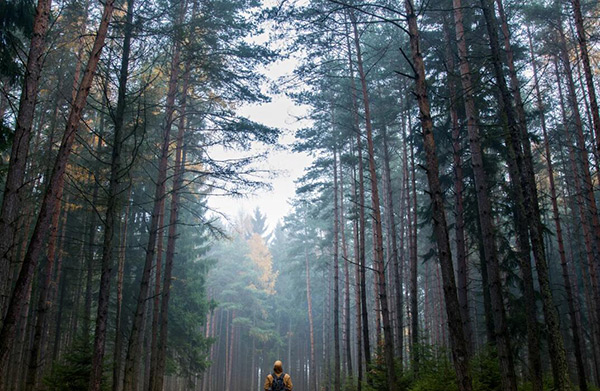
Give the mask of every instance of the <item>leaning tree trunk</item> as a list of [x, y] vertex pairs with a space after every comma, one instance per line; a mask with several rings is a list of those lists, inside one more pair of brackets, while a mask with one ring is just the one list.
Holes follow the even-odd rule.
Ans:
[[409, 31], [409, 37], [416, 82], [416, 95], [420, 113], [421, 126], [423, 133], [423, 142], [426, 158], [427, 175], [433, 211], [433, 228], [436, 239], [439, 260], [442, 274], [444, 295], [454, 365], [457, 376], [459, 391], [472, 391], [472, 385], [467, 348], [454, 277], [454, 270], [451, 255], [449, 236], [444, 207], [443, 194], [439, 178], [439, 168], [433, 131], [433, 122], [431, 116], [425, 76], [425, 68], [421, 51], [417, 18], [412, 0], [405, 0], [405, 6]]
[[37, 99], [39, 82], [46, 48], [45, 41], [49, 23], [51, 0], [38, 0], [31, 41], [23, 80], [23, 84], [16, 121], [16, 126], [12, 146], [0, 212], [0, 319], [4, 319], [10, 294], [10, 276], [12, 254], [17, 243], [15, 243], [22, 193], [25, 189], [24, 184], [25, 173], [34, 114]]
[[109, 315], [108, 310], [110, 295], [110, 282], [113, 265], [114, 242], [117, 231], [120, 187], [119, 180], [122, 174], [121, 167], [122, 132], [123, 128], [130, 52], [130, 47], [133, 30], [133, 12], [134, 0], [127, 0], [127, 12], [120, 71], [117, 104], [114, 123], [114, 128], [108, 196], [108, 200], [104, 224], [104, 233], [100, 283], [92, 360], [92, 369], [88, 391], [99, 391], [101, 387], [106, 338], [106, 329]]
[[0, 368], [4, 368], [7, 364], [8, 354], [15, 338], [17, 321], [30, 286], [47, 233], [47, 228], [51, 223], [52, 217], [59, 200], [59, 192], [63, 185], [65, 172], [72, 147], [91, 86], [96, 68], [103, 48], [114, 6], [114, 0], [107, 0], [105, 4], [99, 27], [85, 71], [70, 112], [65, 131], [42, 202], [37, 220], [22, 265], [8, 308], [4, 323], [0, 332]]

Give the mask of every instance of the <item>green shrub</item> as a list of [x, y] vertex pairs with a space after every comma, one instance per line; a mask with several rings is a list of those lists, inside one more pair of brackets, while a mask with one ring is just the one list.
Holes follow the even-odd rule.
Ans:
[[476, 354], [471, 361], [471, 369], [473, 380], [473, 391], [501, 391], [500, 373], [495, 349], [491, 347], [486, 347]]
[[454, 368], [451, 362], [449, 352], [443, 348], [425, 345], [418, 346], [419, 352], [419, 365], [416, 379], [410, 388], [407, 389], [410, 391], [453, 391], [458, 390]]
[[[80, 338], [74, 341], [69, 352], [64, 355], [60, 361], [53, 363], [50, 374], [42, 380], [47, 387], [48, 391], [88, 391], [91, 368], [92, 354], [91, 343]], [[104, 385], [103, 390], [108, 388], [103, 380]]]

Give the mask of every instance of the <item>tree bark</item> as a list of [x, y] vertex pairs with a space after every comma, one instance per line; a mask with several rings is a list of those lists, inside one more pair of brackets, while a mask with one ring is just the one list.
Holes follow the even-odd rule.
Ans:
[[[572, 112], [575, 131], [575, 142], [580, 154], [581, 169], [578, 168], [576, 157], [573, 150], [572, 167], [575, 184], [580, 189], [576, 191], [582, 226], [584, 230], [584, 234], [588, 264], [595, 305], [595, 318], [600, 320], [600, 293], [598, 267], [598, 262], [600, 247], [600, 240], [598, 236], [600, 229], [597, 206], [594, 193], [594, 188], [590, 172], [588, 152], [586, 148], [582, 122], [579, 110], [577, 96], [565, 36], [562, 25], [562, 21], [558, 24], [559, 32], [560, 56], [565, 72], [564, 76], [567, 84], [567, 96]], [[596, 339], [600, 342], [600, 327], [596, 326]], [[569, 147], [573, 149], [568, 133]]]
[[569, 0], [573, 8], [573, 14], [577, 35], [578, 42], [581, 54], [581, 58], [583, 65], [588, 95], [590, 103], [590, 109], [592, 116], [592, 124], [596, 141], [596, 152], [600, 157], [600, 117], [598, 104], [594, 82], [594, 77], [590, 62], [587, 40], [580, 0]]
[[[143, 335], [142, 324], [148, 297], [152, 264], [155, 257], [157, 238], [159, 228], [160, 209], [165, 196], [165, 192], [170, 141], [170, 137], [173, 121], [175, 98], [179, 73], [181, 42], [177, 39], [174, 43], [166, 103], [165, 122], [163, 128], [163, 136], [158, 171], [157, 185], [155, 191], [154, 204], [151, 219], [148, 242], [140, 290], [137, 301], [137, 306], [134, 318], [125, 365], [124, 386], [124, 391], [134, 391], [137, 383], [139, 360], [139, 338]], [[177, 24], [181, 24], [185, 10], [184, 2], [182, 2]]]
[[402, 360], [403, 342], [402, 338], [403, 320], [403, 302], [401, 276], [400, 271], [397, 238], [397, 230], [395, 218], [392, 186], [390, 162], [390, 157], [387, 130], [384, 125], [383, 132], [384, 166], [387, 195], [386, 202], [388, 234], [388, 240], [390, 243], [390, 253], [389, 255], [393, 271], [393, 275], [396, 294], [395, 307], [396, 312], [395, 333], [395, 337], [394, 345], [396, 349], [395, 353], [398, 357], [400, 365], [400, 369], [402, 369]]
[[[502, 0], [496, 0], [501, 18], [504, 37], [504, 44], [510, 77], [511, 87], [513, 91], [517, 118], [520, 130], [520, 140], [523, 150], [523, 191], [525, 203], [529, 206], [525, 209], [531, 237], [531, 245], [535, 260], [543, 307], [544, 316], [548, 329], [549, 336], [548, 341], [551, 361], [556, 387], [570, 389], [570, 383], [565, 348], [558, 317], [558, 313], [554, 304], [552, 291], [550, 284], [547, 260], [545, 251], [543, 235], [544, 229], [541, 219], [531, 147], [525, 112], [511, 46], [509, 29], [503, 6]], [[541, 369], [534, 368], [534, 377], [541, 387]], [[535, 354], [539, 356], [539, 347], [535, 345]], [[540, 344], [536, 337], [536, 345]], [[538, 356], [534, 360], [541, 361]], [[511, 107], [509, 102], [507, 108]]]
[[[453, 162], [455, 199], [455, 233], [457, 269], [457, 280], [458, 298], [461, 310], [461, 314], [467, 347], [470, 357], [473, 351], [472, 332], [468, 299], [468, 270], [465, 239], [465, 231], [463, 193], [463, 185], [462, 150], [459, 119], [458, 112], [456, 107], [458, 98], [454, 74], [455, 70], [454, 56], [451, 49], [450, 42], [451, 43], [449, 22], [444, 17], [444, 30], [446, 45], [446, 57], [449, 71], [447, 76], [450, 95], [450, 113], [452, 128]], [[464, 38], [464, 32], [460, 35]], [[470, 91], [464, 94], [470, 94]]]
[[145, 369], [150, 371], [148, 378], [150, 383], [144, 385], [146, 388], [152, 391], [154, 387], [159, 387], [156, 384], [156, 379], [158, 367], [158, 342], [160, 331], [160, 317], [161, 297], [162, 259], [164, 239], [165, 200], [163, 198], [160, 208], [160, 213], [158, 226], [159, 228], [157, 242], [156, 259], [154, 273], [154, 290], [152, 310], [152, 322], [151, 327], [152, 331], [150, 353], [150, 367]]
[[121, 380], [122, 358], [122, 315], [123, 293], [124, 272], [127, 241], [128, 226], [131, 202], [130, 202], [132, 190], [132, 186], [129, 186], [127, 201], [127, 205], [124, 214], [124, 220], [122, 224], [118, 256], [118, 262], [116, 296], [116, 308], [115, 331], [115, 345], [113, 353], [113, 380], [112, 391], [120, 391], [122, 384]]
[[12, 254], [17, 243], [15, 241], [22, 195], [24, 190], [24, 181], [35, 108], [37, 100], [39, 82], [46, 48], [45, 40], [48, 29], [51, 4], [51, 0], [38, 0], [36, 10], [31, 41], [28, 54], [16, 123], [12, 146], [0, 212], [0, 277], [0, 319], [4, 319], [8, 305], [11, 287], [9, 282], [10, 269]]
[[39, 293], [38, 297], [36, 322], [34, 328], [34, 333], [28, 360], [25, 389], [25, 391], [30, 391], [36, 389], [38, 385], [40, 370], [44, 364], [44, 357], [41, 351], [47, 330], [47, 316], [51, 308], [50, 293], [53, 276], [56, 257], [56, 245], [58, 237], [58, 228], [61, 211], [61, 206], [64, 189], [64, 181], [57, 194], [58, 204], [55, 208], [49, 229], [49, 237], [45, 263], [43, 271], [40, 277], [41, 286], [38, 287]]
[[[68, 222], [68, 207], [67, 207], [65, 211], [62, 224], [61, 241], [57, 264], [56, 278], [53, 282], [53, 299], [54, 301], [58, 300], [58, 306], [52, 315], [55, 323], [52, 335], [54, 339], [52, 347], [52, 352], [51, 363], [57, 360], [60, 352], [62, 333], [62, 318], [63, 314], [67, 283], [63, 280], [65, 272], [62, 267], [63, 256], [65, 243], [66, 229]], [[65, 203], [68, 205], [68, 199]]]
[[[338, 190], [337, 167], [337, 149], [334, 145], [333, 156], [333, 167], [334, 175], [333, 194], [334, 200], [333, 223], [333, 257], [334, 279], [333, 295], [334, 297], [334, 309], [333, 313], [334, 319], [334, 391], [340, 391], [341, 386], [340, 371], [340, 352], [339, 299], [339, 261], [338, 257], [339, 251], [339, 236], [338, 203]], [[332, 126], [334, 126], [335, 121], [332, 121]], [[332, 118], [333, 116], [333, 109], [332, 107]]]
[[108, 310], [110, 294], [110, 283], [113, 265], [114, 245], [118, 222], [120, 184], [119, 180], [122, 175], [121, 165], [122, 134], [126, 101], [126, 95], [131, 41], [133, 32], [133, 12], [134, 0], [127, 0], [127, 11], [120, 71], [117, 104], [114, 120], [114, 130], [107, 206], [105, 218], [102, 260], [101, 263], [102, 267], [94, 338], [94, 346], [92, 358], [92, 369], [88, 391], [97, 391], [101, 389], [103, 362], [105, 350], [106, 330], [108, 319]]
[[554, 177], [554, 171], [547, 132], [544, 106], [539, 86], [537, 67], [531, 33], [528, 26], [527, 30], [529, 42], [529, 46], [534, 77], [534, 83], [536, 98], [536, 102], [539, 113], [543, 137], [546, 164], [547, 168], [550, 187], [553, 215], [556, 231], [556, 236], [563, 275], [569, 310], [569, 314], [573, 336], [574, 351], [579, 382], [579, 387], [581, 391], [587, 391], [586, 377], [581, 350], [580, 336], [581, 334], [577, 322], [571, 283], [566, 256], [561, 223], [557, 199]]
[[[409, 279], [410, 301], [409, 309], [411, 321], [410, 333], [411, 341], [411, 356], [414, 375], [417, 375], [419, 371], [421, 334], [419, 328], [418, 284], [418, 216], [417, 199], [416, 176], [414, 149], [414, 140], [410, 145], [410, 180], [407, 176], [407, 191], [409, 191], [408, 201], [409, 251]], [[412, 132], [412, 122], [409, 114], [409, 132]]]
[[[360, 285], [361, 276], [359, 238], [359, 217], [354, 213], [355, 217], [353, 223], [354, 249], [355, 271], [355, 301], [356, 323], [356, 343], [357, 349], [356, 353], [357, 357], [356, 363], [357, 369], [357, 391], [361, 391], [362, 389], [363, 370], [362, 359], [362, 325], [361, 302], [361, 283]], [[356, 174], [356, 168], [353, 166], [352, 197], [355, 208], [360, 208], [358, 201], [357, 189], [356, 185], [357, 181]], [[354, 144], [352, 143], [352, 149], [354, 149]], [[355, 120], [358, 120], [355, 114]]]
[[306, 280], [307, 292], [308, 314], [309, 323], [310, 343], [310, 364], [309, 368], [311, 373], [311, 382], [310, 386], [309, 391], [316, 391], [316, 366], [314, 336], [313, 314], [312, 307], [311, 285], [310, 278], [310, 272], [308, 254], [307, 248], [305, 243], [304, 253], [305, 259]]
[[[554, 63], [560, 101], [561, 112], [568, 150], [570, 169], [574, 183], [575, 205], [579, 216], [581, 227], [583, 232], [585, 249], [589, 275], [592, 287], [592, 298], [588, 297], [588, 307], [591, 326], [592, 340], [599, 341], [600, 335], [597, 322], [599, 310], [600, 296], [595, 282], [597, 278], [597, 270], [595, 266], [595, 254], [590, 223], [586, 214], [586, 209], [584, 197], [585, 192], [582, 186], [580, 176], [580, 171], [577, 166], [575, 151], [572, 142], [570, 129], [564, 102], [562, 84], [560, 80], [561, 76], [559, 70], [558, 61], [556, 58]], [[586, 275], [582, 275], [587, 292], [590, 290], [587, 286], [589, 281]], [[591, 348], [595, 356], [597, 352], [597, 346], [592, 342]], [[577, 107], [573, 107], [574, 114], [577, 109]], [[582, 269], [582, 274], [586, 273]]]
[[439, 169], [433, 132], [433, 124], [431, 116], [425, 76], [425, 68], [421, 51], [417, 18], [412, 0], [404, 0], [409, 31], [410, 45], [416, 81], [416, 88], [415, 92], [419, 108], [424, 147], [426, 158], [426, 168], [433, 210], [433, 228], [436, 239], [439, 260], [442, 274], [444, 295], [448, 320], [453, 360], [458, 382], [458, 388], [462, 391], [472, 391], [472, 385], [468, 355], [458, 299], [450, 248], [450, 244], [444, 206], [443, 195], [439, 178]]
[[[179, 104], [180, 112], [176, 148], [175, 167], [173, 181], [173, 188], [171, 194], [171, 199], [167, 245], [161, 305], [160, 320], [160, 330], [156, 363], [156, 371], [155, 376], [150, 376], [150, 390], [159, 391], [163, 389], [164, 376], [166, 367], [166, 358], [168, 331], [168, 316], [171, 288], [172, 273], [174, 262], [178, 220], [179, 216], [179, 205], [180, 195], [183, 185], [183, 178], [185, 166], [184, 143], [184, 136], [187, 123], [187, 100], [190, 76], [190, 64], [188, 59], [185, 67], [182, 90], [183, 94]], [[196, 6], [197, 2], [194, 2], [193, 18], [196, 13]]]
[[352, 354], [351, 346], [350, 299], [350, 278], [348, 252], [345, 230], [344, 190], [343, 173], [343, 167], [340, 155], [339, 174], [340, 202], [340, 219], [342, 248], [344, 263], [344, 310], [345, 314], [344, 321], [344, 325], [345, 335], [344, 340], [347, 370], [347, 375], [351, 377], [353, 376]]
[[362, 56], [356, 20], [353, 13], [351, 15], [354, 39], [356, 51], [358, 72], [361, 83], [365, 116], [365, 121], [370, 178], [371, 190], [371, 198], [374, 232], [375, 250], [374, 259], [377, 283], [379, 290], [379, 296], [377, 299], [381, 307], [381, 314], [383, 322], [384, 338], [384, 352], [386, 367], [388, 390], [394, 391], [396, 387], [396, 377], [394, 357], [394, 347], [390, 316], [389, 315], [384, 264], [383, 239], [380, 205], [375, 160], [372, 125], [370, 110], [370, 105], [366, 81], [366, 75], [363, 68]]
[[[467, 120], [467, 128], [471, 153], [471, 164], [474, 176], [478, 208], [479, 226], [481, 230], [481, 241], [489, 286], [490, 302], [492, 309], [494, 328], [494, 339], [497, 343], [499, 360], [504, 387], [508, 390], [516, 390], [516, 381], [506, 321], [495, 236], [495, 230], [488, 186], [487, 176], [485, 172], [478, 121], [478, 114], [473, 95], [474, 88], [472, 84], [463, 20], [461, 0], [453, 0], [455, 29], [459, 55], [461, 79], [463, 90]], [[484, 286], [484, 290], [489, 288]]]
[[[366, 296], [366, 254], [365, 233], [366, 227], [365, 210], [364, 170], [362, 137], [359, 120], [357, 89], [355, 84], [353, 64], [350, 41], [350, 32], [347, 32], [347, 46], [352, 97], [353, 113], [353, 119], [357, 142], [356, 147], [357, 152], [358, 178], [358, 203], [359, 213], [358, 236], [359, 263], [360, 265], [360, 280], [359, 285], [361, 313], [362, 345], [364, 349], [364, 355], [366, 367], [370, 367], [371, 359], [369, 333], [368, 310]], [[367, 380], [369, 383], [370, 379], [367, 371]], [[350, 17], [353, 18], [352, 12], [350, 11]]]
[[85, 104], [89, 93], [96, 68], [103, 48], [114, 6], [114, 0], [106, 0], [101, 20], [88, 62], [85, 69], [84, 74], [68, 117], [66, 128], [43, 199], [40, 210], [15, 288], [12, 295], [0, 335], [0, 368], [5, 367], [9, 351], [13, 343], [16, 330], [17, 319], [23, 304], [34, 274], [47, 232], [47, 227], [51, 224], [51, 220], [59, 199], [59, 192], [63, 185], [66, 167]]

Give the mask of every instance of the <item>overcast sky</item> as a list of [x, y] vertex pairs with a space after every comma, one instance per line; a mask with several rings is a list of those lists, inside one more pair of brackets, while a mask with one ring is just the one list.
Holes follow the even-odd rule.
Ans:
[[[275, 177], [269, 180], [272, 190], [259, 190], [254, 194], [244, 198], [223, 196], [215, 197], [209, 197], [208, 203], [210, 207], [228, 216], [233, 220], [242, 212], [249, 214], [257, 207], [266, 215], [269, 229], [273, 229], [277, 223], [290, 211], [288, 200], [294, 196], [295, 188], [294, 181], [301, 176], [312, 160], [305, 154], [294, 153], [288, 150], [276, 150], [270, 151], [266, 160], [260, 164], [260, 168], [271, 170]], [[300, 122], [297, 118], [305, 114], [306, 108], [297, 105], [290, 99], [284, 95], [271, 95], [273, 101], [259, 105], [250, 105], [242, 107], [238, 113], [252, 120], [284, 131], [280, 142], [285, 146], [289, 146], [293, 143], [295, 130], [307, 124]], [[296, 63], [294, 60], [284, 60], [272, 64], [263, 72], [273, 80], [292, 73]], [[236, 156], [235, 152], [229, 151], [225, 153], [228, 157]], [[220, 150], [217, 154], [224, 154]]]

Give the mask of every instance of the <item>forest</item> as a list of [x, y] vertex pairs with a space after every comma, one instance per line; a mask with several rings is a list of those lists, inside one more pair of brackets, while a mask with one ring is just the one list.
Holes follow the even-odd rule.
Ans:
[[[600, 197], [600, 2], [589, 0], [0, 0], [0, 391], [277, 391], [263, 385], [279, 359], [297, 391], [600, 391]], [[210, 203], [219, 197], [241, 200], [271, 186], [274, 173], [264, 164], [276, 149], [310, 157], [310, 163], [296, 182], [285, 217], [273, 225], [263, 210], [219, 210]], [[306, 110], [287, 131], [242, 113], [283, 97]], [[268, 70], [293, 63], [293, 72], [273, 78]]]

